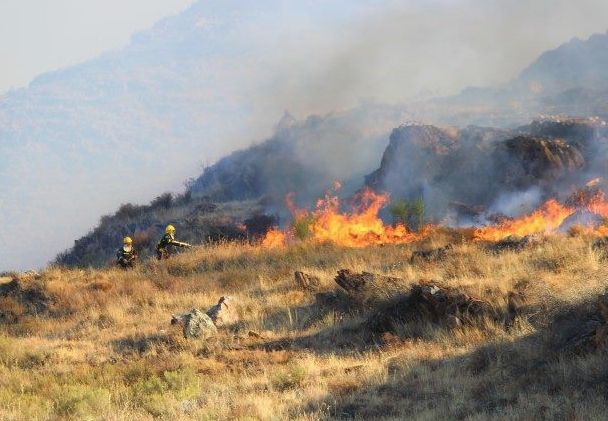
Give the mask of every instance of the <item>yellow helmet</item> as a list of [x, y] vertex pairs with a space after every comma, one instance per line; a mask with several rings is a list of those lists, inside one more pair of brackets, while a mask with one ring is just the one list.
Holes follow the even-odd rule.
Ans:
[[169, 224], [170, 225], [167, 225], [165, 232], [167, 233], [171, 233], [176, 231], [175, 227], [173, 225]]
[[126, 245], [131, 245], [133, 242], [132, 238], [128, 236], [126, 236], [125, 238], [124, 236], [123, 243]]

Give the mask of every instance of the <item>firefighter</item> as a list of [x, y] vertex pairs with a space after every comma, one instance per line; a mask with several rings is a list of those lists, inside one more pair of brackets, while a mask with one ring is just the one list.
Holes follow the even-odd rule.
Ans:
[[173, 247], [190, 248], [191, 246], [190, 244], [182, 242], [175, 240], [175, 227], [170, 224], [166, 227], [165, 234], [158, 243], [156, 247], [157, 259], [160, 260], [169, 258], [172, 253]]
[[123, 240], [123, 246], [118, 250], [116, 264], [122, 268], [127, 269], [134, 268], [137, 255], [133, 246], [133, 242], [130, 236], [126, 236]]

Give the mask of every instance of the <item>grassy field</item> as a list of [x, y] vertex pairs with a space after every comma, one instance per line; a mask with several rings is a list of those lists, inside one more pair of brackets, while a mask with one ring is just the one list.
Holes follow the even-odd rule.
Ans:
[[[449, 237], [436, 235], [424, 244], [350, 249], [326, 245], [304, 244], [269, 250], [242, 244], [225, 244], [196, 249], [165, 262], [144, 261], [136, 271], [48, 269], [38, 276], [22, 276], [20, 290], [0, 297], [0, 419], [8, 419], [258, 419], [325, 419], [329, 418], [390, 419], [607, 419], [608, 363], [596, 336], [583, 342], [574, 340], [591, 320], [597, 320], [596, 301], [608, 284], [607, 271], [600, 251], [592, 249], [590, 239], [555, 236], [519, 252], [490, 253], [479, 244], [458, 242], [447, 256], [437, 261], [409, 264], [413, 249], [444, 246]], [[512, 323], [489, 318], [453, 327], [423, 319], [400, 323], [391, 333], [371, 331], [369, 320], [391, 293], [379, 291], [373, 303], [364, 303], [339, 314], [316, 301], [313, 293], [297, 288], [293, 274], [297, 269], [320, 277], [319, 292], [339, 290], [333, 279], [340, 268], [400, 277], [399, 288], [404, 294], [422, 279], [461, 289], [498, 307], [507, 306], [508, 293], [516, 291], [525, 299], [525, 308]], [[211, 340], [185, 339], [180, 329], [169, 324], [172, 315], [195, 308], [208, 309], [223, 295], [232, 296], [241, 320]]]

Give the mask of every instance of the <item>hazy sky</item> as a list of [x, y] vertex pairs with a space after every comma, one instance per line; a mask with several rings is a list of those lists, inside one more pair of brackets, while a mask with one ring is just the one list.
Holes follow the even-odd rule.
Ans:
[[[340, 16], [358, 17], [361, 22], [346, 26], [336, 25], [336, 34], [321, 33], [323, 37], [329, 36], [328, 49], [320, 52], [322, 61], [328, 59], [322, 55], [329, 53], [334, 56], [325, 79], [370, 88], [381, 98], [387, 94], [394, 97], [394, 74], [410, 73], [413, 67], [420, 68], [414, 82], [420, 86], [431, 80], [435, 86], [421, 88], [440, 92], [452, 88], [444, 73], [446, 64], [455, 67], [453, 56], [470, 63], [470, 77], [456, 80], [458, 84], [477, 79], [489, 84], [504, 81], [544, 49], [554, 47], [574, 36], [586, 37], [595, 32], [604, 32], [608, 27], [608, 2], [603, 0], [359, 0], [286, 0], [275, 2], [285, 9], [294, 11], [284, 23], [291, 26], [298, 12], [313, 25], [325, 21], [340, 22]], [[117, 49], [127, 44], [131, 34], [149, 27], [160, 18], [177, 13], [195, 1], [188, 0], [0, 0], [0, 54], [3, 66], [0, 76], [0, 94], [10, 88], [24, 86], [39, 74], [84, 61], [108, 50]], [[387, 72], [378, 71], [378, 66], [372, 66], [374, 72], [360, 71], [355, 75], [343, 75], [344, 66], [368, 67], [371, 61], [368, 54], [359, 62], [362, 50], [372, 55], [371, 59], [384, 61]], [[451, 61], [438, 66], [427, 66], [436, 62], [435, 52], [444, 48]], [[435, 82], [438, 78], [446, 80], [445, 86]], [[292, 54], [287, 54], [287, 65], [291, 64]], [[381, 92], [377, 85], [383, 85], [388, 92]], [[501, 69], [490, 73], [483, 69]], [[340, 70], [336, 77], [333, 66]]]
[[12, 87], [20, 87], [25, 85], [38, 74], [81, 62], [93, 57], [109, 49], [119, 48], [127, 44], [132, 33], [149, 27], [156, 21], [165, 16], [177, 13], [192, 3], [192, 0], [0, 0], [0, 57], [2, 57], [2, 68], [0, 72], [0, 93]]

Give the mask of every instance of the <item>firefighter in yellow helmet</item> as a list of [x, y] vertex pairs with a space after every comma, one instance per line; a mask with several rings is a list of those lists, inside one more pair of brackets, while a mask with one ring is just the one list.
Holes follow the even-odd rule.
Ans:
[[133, 242], [130, 236], [126, 236], [123, 240], [123, 245], [118, 251], [116, 257], [117, 257], [116, 264], [122, 268], [127, 269], [134, 268], [137, 257], [137, 254], [133, 246]]
[[164, 235], [159, 242], [156, 247], [157, 257], [158, 260], [169, 258], [172, 253], [172, 247], [190, 248], [192, 246], [186, 243], [175, 240], [175, 233], [176, 229], [173, 225], [169, 224], [166, 228]]

